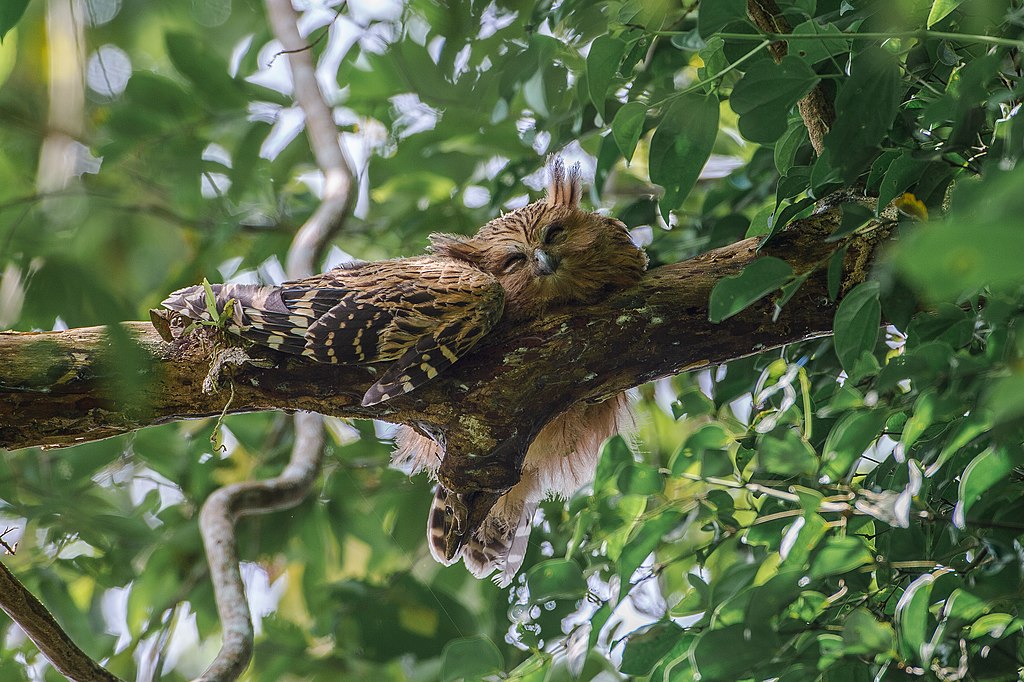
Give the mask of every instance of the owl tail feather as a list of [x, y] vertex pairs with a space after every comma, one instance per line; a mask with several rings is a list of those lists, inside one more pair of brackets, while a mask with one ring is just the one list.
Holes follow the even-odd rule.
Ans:
[[443, 565], [448, 566], [458, 561], [460, 557], [459, 552], [449, 560], [446, 556], [445, 533], [445, 493], [442, 487], [438, 486], [435, 492], [430, 511], [428, 515], [427, 532], [428, 547], [434, 559]]

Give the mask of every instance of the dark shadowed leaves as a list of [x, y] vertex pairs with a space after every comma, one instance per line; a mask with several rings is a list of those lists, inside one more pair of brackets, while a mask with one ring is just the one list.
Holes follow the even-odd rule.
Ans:
[[18, 22], [21, 18], [28, 4], [29, 0], [4, 0], [0, 5], [0, 43], [6, 35]]
[[752, 141], [762, 143], [770, 143], [778, 139], [786, 130], [789, 113], [798, 100], [810, 91], [819, 80], [813, 70], [803, 61], [796, 57], [787, 56], [778, 64], [768, 60], [758, 62], [749, 68], [742, 79], [735, 86], [730, 101], [731, 108], [740, 116], [739, 129], [743, 136]]
[[760, 258], [752, 262], [740, 274], [722, 278], [715, 286], [711, 293], [709, 305], [709, 319], [713, 322], [720, 322], [736, 314], [751, 304], [784, 285], [792, 277], [793, 271], [789, 264], [777, 258], [769, 256]]
[[844, 369], [849, 373], [853, 372], [855, 363], [859, 360], [863, 352], [873, 350], [877, 339], [881, 321], [881, 306], [879, 300], [879, 286], [877, 282], [866, 282], [854, 287], [842, 300], [834, 318], [834, 329], [835, 349]]
[[851, 182], [872, 162], [877, 147], [891, 127], [901, 100], [903, 86], [896, 57], [882, 48], [871, 46], [857, 53], [852, 61], [850, 78], [843, 83], [836, 101], [836, 109], [844, 114], [837, 117], [826, 139], [826, 147], [829, 151], [832, 164], [847, 182]]

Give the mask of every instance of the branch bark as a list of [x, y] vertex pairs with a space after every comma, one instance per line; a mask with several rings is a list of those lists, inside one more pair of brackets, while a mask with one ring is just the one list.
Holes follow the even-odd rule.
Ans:
[[[375, 406], [362, 407], [359, 400], [378, 374], [375, 367], [324, 365], [253, 346], [246, 350], [252, 361], [233, 368], [231, 413], [270, 409], [305, 410], [343, 417], [374, 418], [411, 425], [446, 444], [447, 454], [439, 475], [451, 490], [504, 489], [516, 482], [522, 454], [535, 433], [549, 420], [576, 402], [601, 398], [657, 378], [742, 357], [793, 342], [830, 334], [836, 304], [828, 299], [824, 267], [838, 244], [823, 240], [842, 219], [838, 203], [792, 225], [759, 252], [757, 239], [744, 240], [683, 262], [651, 270], [638, 286], [593, 305], [557, 310], [524, 325], [499, 324], [477, 350], [417, 390]], [[209, 340], [197, 333], [177, 345], [165, 344], [147, 322], [125, 324], [147, 363], [137, 375], [139, 389], [128, 398], [118, 388], [124, 381], [108, 330], [98, 327], [55, 332], [7, 332], [0, 335], [0, 447], [65, 446], [176, 420], [219, 415], [228, 399], [225, 391], [205, 395], [200, 389], [211, 365]], [[765, 299], [718, 325], [708, 322], [707, 303], [711, 289], [721, 277], [736, 274], [759, 255], [773, 255], [789, 262], [797, 274], [815, 270], [774, 322], [772, 301]], [[881, 227], [848, 240], [842, 291], [861, 281], [886, 231]]]

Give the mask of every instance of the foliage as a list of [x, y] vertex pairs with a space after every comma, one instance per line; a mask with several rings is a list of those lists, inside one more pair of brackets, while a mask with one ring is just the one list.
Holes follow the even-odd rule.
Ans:
[[[290, 513], [246, 520], [239, 540], [264, 617], [250, 679], [459, 679], [497, 673], [524, 680], [635, 676], [654, 680], [875, 679], [906, 673], [949, 679], [1015, 679], [1023, 653], [1024, 341], [1024, 248], [1020, 52], [1024, 13], [1017, 0], [779, 0], [793, 31], [788, 56], [776, 64], [741, 0], [688, 3], [653, 0], [451, 2], [412, 0], [403, 6], [352, 2], [338, 15], [317, 5], [306, 14], [313, 49], [360, 172], [363, 197], [338, 246], [361, 259], [419, 253], [430, 230], [469, 231], [540, 186], [544, 154], [561, 150], [595, 175], [590, 199], [650, 237], [652, 265], [673, 262], [751, 235], [770, 237], [833, 190], [849, 186], [901, 208], [894, 245], [867, 284], [841, 291], [843, 236], [879, 229], [871, 214], [851, 207], [833, 238], [838, 255], [808, 274], [767, 259], [720, 283], [710, 301], [711, 318], [721, 321], [768, 295], [781, 307], [808, 277], [827, 277], [838, 306], [834, 338], [799, 344], [641, 388], [638, 454], [618, 438], [607, 443], [593, 488], [545, 505], [522, 576], [510, 592], [431, 562], [422, 540], [430, 484], [386, 468], [389, 445], [380, 425], [332, 423], [329, 463], [315, 496]], [[43, 3], [12, 3], [0, 15], [0, 65], [0, 325], [20, 329], [99, 324], [143, 316], [167, 291], [211, 277], [274, 278], [292, 233], [318, 204], [313, 159], [297, 125], [261, 3], [83, 1], [82, 35], [58, 36]], [[13, 451], [0, 460], [0, 510], [21, 535], [18, 555], [5, 558], [86, 650], [123, 676], [160, 668], [166, 680], [184, 679], [202, 670], [219, 631], [196, 525], [197, 508], [217, 485], [280, 471], [292, 439], [283, 415], [255, 414], [225, 418], [222, 453], [210, 450], [210, 421], [170, 425], [65, 451]], [[85, 104], [48, 97], [47, 46], [69, 38], [88, 55]], [[835, 102], [837, 117], [816, 156], [795, 104], [815, 86]], [[26, 676], [20, 664], [39, 660], [31, 645], [10, 635], [0, 657], [4, 680]]]

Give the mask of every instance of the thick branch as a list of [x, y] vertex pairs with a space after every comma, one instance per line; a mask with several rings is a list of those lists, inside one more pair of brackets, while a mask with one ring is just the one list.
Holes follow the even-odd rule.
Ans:
[[[269, 366], [243, 365], [234, 369], [232, 412], [273, 409], [308, 410], [336, 416], [378, 418], [412, 425], [446, 442], [448, 452], [442, 474], [456, 488], [482, 476], [498, 487], [518, 476], [494, 457], [482, 457], [503, 444], [517, 451], [543, 424], [575, 402], [598, 399], [638, 384], [689, 369], [724, 362], [774, 347], [831, 333], [835, 304], [829, 301], [822, 267], [836, 246], [822, 239], [840, 223], [840, 208], [832, 206], [775, 237], [761, 253], [786, 259], [798, 273], [818, 268], [773, 323], [771, 301], [763, 300], [719, 325], [708, 322], [707, 302], [712, 287], [721, 277], [737, 273], [760, 254], [753, 238], [650, 272], [638, 286], [590, 306], [567, 308], [522, 325], [500, 324], [473, 353], [414, 392], [368, 408], [359, 403], [378, 371], [371, 367], [324, 365], [254, 347], [247, 353]], [[146, 322], [126, 325], [149, 364], [131, 373], [137, 390], [125, 392], [124, 365], [104, 327], [56, 332], [0, 333], [0, 447], [61, 446], [111, 436], [154, 424], [219, 414], [228, 399], [227, 390], [209, 396], [199, 390], [210, 366], [209, 350], [195, 335], [177, 347], [165, 344]], [[860, 282], [883, 231], [877, 230], [849, 242], [845, 287]]]
[[[810, 142], [816, 153], [820, 156], [824, 148], [824, 138], [835, 119], [835, 108], [820, 83], [798, 102], [798, 109], [809, 135]], [[787, 34], [792, 32], [792, 28], [774, 0], [748, 0], [748, 12], [756, 25], [762, 32], [770, 34]], [[768, 46], [774, 60], [778, 62], [788, 54], [788, 44], [780, 41]]]

